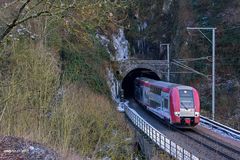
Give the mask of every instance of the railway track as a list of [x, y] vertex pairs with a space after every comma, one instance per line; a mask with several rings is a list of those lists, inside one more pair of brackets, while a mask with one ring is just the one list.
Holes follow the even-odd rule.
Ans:
[[236, 140], [240, 141], [240, 131], [234, 129], [229, 127], [217, 122], [210, 119], [206, 117], [202, 116], [201, 115], [200, 124], [204, 126], [205, 126], [210, 129], [214, 129], [215, 130], [223, 133], [229, 137], [230, 137]]
[[240, 151], [238, 147], [238, 149], [235, 149], [234, 147], [221, 142], [209, 136], [203, 135], [203, 134], [196, 131], [194, 129], [190, 130], [182, 130], [175, 127], [172, 127], [172, 129], [185, 136], [186, 136], [186, 138], [190, 139], [204, 147], [222, 156], [224, 158], [222, 159], [235, 160], [239, 159], [240, 155]]
[[184, 147], [190, 151], [191, 151], [201, 159], [220, 159], [218, 160], [228, 159], [232, 160], [239, 159], [240, 155], [240, 149], [239, 145], [235, 146], [230, 143], [227, 142], [229, 141], [222, 141], [217, 138], [222, 136], [218, 134], [211, 131], [214, 135], [214, 136], [198, 129], [184, 130], [176, 128], [172, 126], [166, 125], [166, 123], [158, 117], [143, 109], [135, 102], [131, 100], [130, 99], [130, 104], [132, 107], [134, 109], [151, 124], [157, 129], [161, 132], [168, 136], [170, 139]]

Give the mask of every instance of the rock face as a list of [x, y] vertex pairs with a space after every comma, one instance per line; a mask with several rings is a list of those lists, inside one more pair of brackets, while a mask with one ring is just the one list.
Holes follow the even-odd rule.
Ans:
[[[185, 61], [184, 64], [206, 75], [211, 75], [211, 43], [196, 30], [188, 31], [186, 27], [216, 27], [216, 84], [216, 93], [217, 97], [216, 102], [216, 109], [219, 119], [226, 119], [239, 113], [240, 104], [239, 100], [240, 90], [240, 86], [231, 84], [231, 81], [235, 81], [240, 78], [240, 58], [238, 54], [240, 51], [239, 26], [240, 14], [240, 0], [229, 1], [223, 0], [214, 0], [210, 1], [206, 0], [201, 1], [191, 0], [192, 1], [183, 0], [179, 1], [175, 0], [148, 1], [144, 0], [138, 0], [135, 5], [129, 13], [129, 27], [125, 30], [126, 38], [129, 42], [130, 47], [129, 52], [130, 58], [163, 60], [166, 59], [166, 48], [160, 48], [160, 43], [170, 43], [170, 59], [172, 60], [195, 58], [199, 58], [202, 60], [192, 61]], [[171, 66], [171, 72], [174, 72], [169, 79], [176, 83], [180, 83], [193, 86], [200, 91], [202, 106], [204, 110], [209, 112], [211, 109], [211, 77], [206, 78], [197, 74], [188, 74], [189, 71], [172, 63]], [[234, 126], [240, 126], [237, 122], [238, 118], [233, 118], [234, 120], [230, 122], [223, 122], [229, 124], [234, 123]], [[205, 35], [211, 39], [211, 32], [207, 31], [203, 31]]]
[[129, 13], [129, 27], [126, 31], [126, 36], [130, 44], [130, 52], [131, 56], [140, 59], [166, 59], [165, 52], [166, 54], [166, 49], [160, 47], [160, 43], [171, 43], [171, 38], [174, 34], [172, 30], [174, 22], [177, 16], [175, 11], [176, 3], [171, 0], [152, 1], [140, 0], [136, 2], [137, 4]]
[[59, 157], [56, 152], [51, 149], [47, 148], [47, 147], [40, 144], [24, 140], [25, 139], [15, 137], [7, 136], [3, 137], [0, 137], [0, 159], [3, 160], [55, 160], [59, 159]]
[[[116, 30], [115, 34], [107, 37], [100, 36], [103, 45], [107, 47], [109, 52], [115, 52], [115, 54], [110, 54], [112, 60], [125, 63], [128, 60], [167, 60], [167, 50], [165, 46], [160, 47], [162, 43], [170, 43], [170, 59], [171, 63], [170, 68], [170, 80], [173, 82], [192, 86], [199, 90], [203, 112], [205, 116], [210, 116], [211, 112], [211, 83], [212, 63], [211, 43], [209, 43], [212, 34], [211, 31], [202, 31], [206, 37], [205, 37], [197, 30], [187, 30], [187, 27], [215, 27], [216, 28], [216, 107], [216, 116], [219, 121], [223, 120], [227, 124], [234, 124], [233, 126], [240, 126], [238, 116], [240, 105], [239, 94], [240, 96], [240, 88], [238, 84], [232, 87], [231, 81], [235, 81], [240, 78], [240, 58], [239, 54], [240, 50], [239, 25], [240, 19], [240, 0], [234, 0], [230, 1], [222, 0], [214, 0], [210, 1], [206, 0], [199, 1], [193, 0], [153, 0], [149, 1], [143, 0], [136, 0], [128, 11], [124, 29]], [[197, 74], [186, 68], [189, 67], [203, 74]], [[234, 118], [230, 121], [226, 120], [229, 116]], [[133, 69], [128, 67], [129, 71]], [[115, 67], [112, 71], [115, 72]], [[183, 64], [176, 63], [176, 61]]]
[[116, 51], [116, 56], [115, 60], [118, 61], [123, 61], [128, 59], [128, 42], [125, 37], [124, 32], [124, 30], [123, 29], [119, 29], [119, 33], [117, 35], [113, 35], [113, 44]]

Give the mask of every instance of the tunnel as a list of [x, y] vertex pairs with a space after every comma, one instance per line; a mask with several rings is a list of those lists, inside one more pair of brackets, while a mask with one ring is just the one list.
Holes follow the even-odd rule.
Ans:
[[160, 78], [156, 73], [151, 70], [143, 68], [138, 68], [136, 69], [135, 69], [131, 71], [126, 75], [122, 81], [122, 88], [124, 92], [124, 98], [128, 99], [133, 97], [134, 95], [134, 82], [135, 78], [140, 77], [145, 77], [157, 80], [160, 80]]

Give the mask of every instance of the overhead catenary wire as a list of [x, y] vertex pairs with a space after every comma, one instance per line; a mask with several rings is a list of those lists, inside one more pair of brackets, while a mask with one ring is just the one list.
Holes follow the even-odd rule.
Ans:
[[175, 59], [176, 61], [181, 62], [192, 62], [202, 60], [207, 60], [211, 62], [211, 60], [212, 56], [206, 56], [206, 57], [192, 58], [179, 59]]
[[193, 72], [194, 73], [198, 74], [204, 77], [209, 78], [209, 75], [207, 75], [196, 70], [182, 63], [175, 60], [174, 59], [172, 63], [180, 67], [188, 70]]
[[[188, 72], [170, 72], [170, 74], [190, 74], [194, 73], [190, 71]], [[165, 73], [169, 73], [167, 72], [161, 72], [165, 74]]]
[[229, 28], [225, 28], [221, 30], [217, 31], [218, 32], [226, 31], [231, 30], [232, 30], [240, 28], [240, 26], [234, 26], [236, 27]]
[[[220, 29], [217, 31], [215, 32], [217, 33], [232, 34], [233, 34], [232, 31], [233, 33], [234, 31], [234, 35], [236, 35], [240, 34], [239, 30], [238, 30], [240, 27], [240, 26], [234, 26], [236, 27], [228, 28]], [[205, 36], [203, 31], [199, 31], [206, 39], [207, 37], [208, 42], [209, 40], [210, 39], [206, 36]], [[195, 33], [191, 33], [190, 35], [192, 36], [196, 36], [199, 34]]]

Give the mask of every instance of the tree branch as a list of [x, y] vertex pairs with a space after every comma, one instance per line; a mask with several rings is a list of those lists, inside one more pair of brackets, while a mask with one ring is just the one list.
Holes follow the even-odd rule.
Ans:
[[17, 16], [16, 17], [13, 21], [9, 26], [15, 26], [17, 21], [19, 18], [25, 7], [29, 4], [31, 0], [27, 0], [21, 7], [18, 12]]
[[31, 15], [21, 20], [16, 22], [15, 24], [18, 25], [25, 22], [26, 21], [30, 19], [36, 18], [42, 16], [51, 16], [52, 14], [48, 11], [44, 11], [40, 12], [36, 14]]
[[6, 35], [10, 33], [12, 29], [16, 26], [16, 22], [18, 21], [20, 16], [24, 9], [31, 1], [32, 0], [27, 0], [20, 8], [17, 15], [12, 22], [12, 23], [7, 25], [7, 27], [3, 33], [3, 34], [0, 35], [0, 43], [2, 43], [2, 41]]
[[[34, 14], [30, 15], [27, 16], [26, 14], [21, 16], [23, 12], [26, 7], [32, 0], [26, 0], [26, 1], [20, 8], [17, 15], [16, 16], [11, 23], [12, 24], [8, 24], [6, 29], [5, 30], [0, 36], [0, 43], [2, 43], [3, 39], [11, 32], [13, 28], [20, 24], [25, 22], [31, 19], [36, 18], [42, 16], [50, 16], [60, 14], [64, 11], [71, 9], [69, 8], [74, 8], [76, 3], [76, 0], [73, 0], [73, 3], [63, 8], [60, 7], [58, 12], [56, 9], [56, 12], [52, 13], [51, 12], [51, 11], [54, 6], [54, 4], [55, 0], [50, 1], [52, 2], [46, 1], [45, 0], [46, 3], [44, 4], [48, 4], [51, 6], [49, 6], [43, 11], [38, 12]], [[41, 0], [33, 6], [30, 10], [34, 10], [32, 9], [36, 7], [36, 6], [40, 5], [40, 3], [44, 2], [44, 0]], [[21, 17], [23, 18], [21, 20], [20, 16]]]

